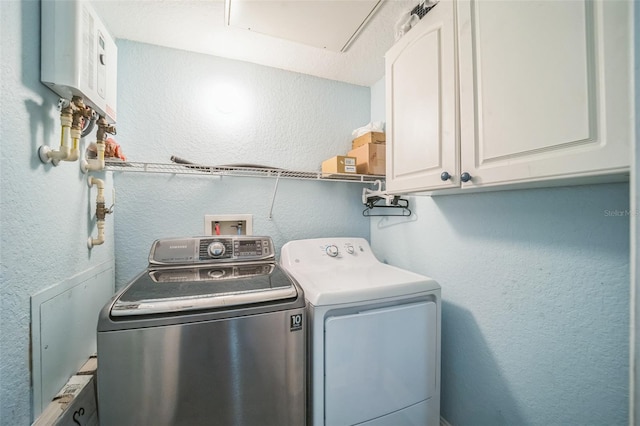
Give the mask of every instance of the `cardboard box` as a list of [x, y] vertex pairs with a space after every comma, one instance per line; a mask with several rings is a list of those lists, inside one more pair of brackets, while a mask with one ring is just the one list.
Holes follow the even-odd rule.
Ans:
[[386, 171], [386, 144], [370, 143], [351, 150], [348, 155], [356, 158], [356, 169], [358, 174], [385, 175]]
[[322, 166], [322, 173], [356, 173], [356, 158], [349, 156], [337, 156], [330, 159], [323, 161]]
[[352, 141], [352, 149], [355, 149], [359, 147], [370, 143], [377, 144], [384, 144], [386, 141], [386, 137], [385, 133], [381, 132], [369, 132], [357, 138]]

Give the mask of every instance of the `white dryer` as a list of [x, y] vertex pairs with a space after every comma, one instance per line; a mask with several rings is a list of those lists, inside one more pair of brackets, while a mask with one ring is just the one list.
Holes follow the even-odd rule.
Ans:
[[361, 238], [322, 238], [287, 242], [281, 249], [281, 265], [303, 288], [307, 302], [309, 347], [308, 408], [310, 426], [366, 425], [371, 426], [438, 425], [440, 414], [440, 333], [441, 303], [440, 286], [430, 278], [385, 264], [376, 259], [367, 241]]

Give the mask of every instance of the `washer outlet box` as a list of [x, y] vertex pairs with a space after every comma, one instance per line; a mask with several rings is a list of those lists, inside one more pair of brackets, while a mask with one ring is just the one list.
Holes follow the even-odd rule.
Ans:
[[205, 215], [204, 222], [204, 235], [253, 235], [252, 222], [252, 215], [248, 214], [231, 214], [227, 215]]

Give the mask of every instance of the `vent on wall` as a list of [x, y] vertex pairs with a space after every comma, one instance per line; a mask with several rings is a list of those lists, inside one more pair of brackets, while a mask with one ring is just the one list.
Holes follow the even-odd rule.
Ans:
[[279, 38], [338, 52], [345, 52], [380, 5], [383, 0], [285, 0], [281, 1], [273, 0], [226, 0], [226, 23], [230, 26], [244, 29]]

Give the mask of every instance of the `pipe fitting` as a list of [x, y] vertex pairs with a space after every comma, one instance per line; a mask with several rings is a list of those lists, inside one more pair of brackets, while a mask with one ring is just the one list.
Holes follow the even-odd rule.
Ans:
[[97, 159], [86, 159], [81, 162], [81, 169], [83, 173], [87, 173], [89, 171], [96, 171], [103, 170], [105, 165], [104, 156], [105, 149], [105, 145], [104, 141], [96, 141], [97, 155]]
[[69, 107], [72, 111], [71, 136], [72, 145], [71, 145], [69, 154], [65, 159], [65, 161], [74, 161], [78, 160], [80, 156], [79, 143], [82, 136], [82, 132], [85, 122], [91, 119], [94, 113], [92, 109], [84, 104], [82, 96], [74, 96], [71, 101]]
[[98, 233], [97, 238], [95, 238], [89, 237], [87, 241], [87, 245], [89, 249], [92, 249], [94, 246], [103, 244], [105, 241], [105, 235], [104, 231], [105, 227], [104, 220], [103, 222], [99, 222], [97, 223]]
[[72, 143], [69, 154], [65, 161], [75, 161], [79, 159], [79, 143], [81, 136], [81, 129], [76, 127], [72, 126], [70, 130], [71, 139]]
[[84, 124], [83, 121], [87, 121], [91, 120], [94, 115], [93, 109], [83, 103], [83, 98], [75, 95], [72, 99], [70, 106], [71, 106], [73, 113], [73, 122], [72, 127], [82, 130]]
[[97, 122], [98, 127], [97, 134], [97, 142], [101, 141], [105, 142], [107, 138], [107, 134], [115, 135], [117, 132], [115, 126], [109, 124], [104, 116], [100, 116]]
[[96, 206], [96, 217], [98, 221], [104, 221], [108, 212], [108, 210], [105, 205], [105, 202], [98, 202]]
[[96, 143], [98, 158], [96, 159], [85, 159], [81, 164], [82, 172], [103, 170], [105, 165], [104, 158], [105, 145], [107, 134], [116, 134], [116, 129], [114, 125], [109, 125], [104, 116], [100, 116], [97, 122], [98, 126]]
[[69, 157], [71, 150], [69, 141], [70, 137], [70, 130], [73, 120], [73, 109], [70, 104], [63, 108], [60, 114], [60, 121], [62, 126], [61, 131], [61, 138], [59, 150], [53, 150], [47, 146], [41, 146], [38, 150], [38, 155], [41, 161], [45, 164], [51, 162], [54, 166], [58, 165], [60, 161], [65, 160]]
[[90, 187], [95, 185], [97, 187], [98, 191], [96, 198], [96, 213], [98, 234], [96, 238], [88, 237], [87, 244], [89, 249], [96, 245], [102, 245], [105, 241], [105, 223], [106, 215], [112, 211], [106, 208], [104, 194], [104, 189], [105, 185], [103, 180], [90, 176], [89, 175], [87, 182]]

